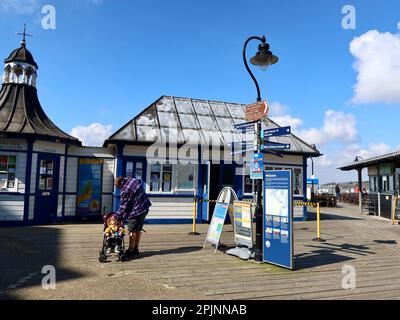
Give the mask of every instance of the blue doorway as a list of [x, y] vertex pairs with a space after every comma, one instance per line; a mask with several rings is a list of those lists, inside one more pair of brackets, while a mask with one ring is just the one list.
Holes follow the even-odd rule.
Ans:
[[60, 156], [47, 154], [39, 154], [37, 168], [36, 191], [35, 203], [34, 220], [35, 224], [48, 224], [55, 223], [57, 218], [57, 213], [59, 181], [59, 172]]

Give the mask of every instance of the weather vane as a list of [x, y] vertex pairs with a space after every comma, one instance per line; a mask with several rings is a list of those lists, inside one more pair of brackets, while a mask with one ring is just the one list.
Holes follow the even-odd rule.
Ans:
[[26, 24], [24, 24], [24, 29], [23, 33], [19, 32], [17, 32], [17, 35], [22, 35], [23, 37], [22, 41], [21, 42], [22, 45], [25, 45], [26, 43], [26, 36], [34, 37], [32, 36], [34, 35], [28, 34], [26, 32]]

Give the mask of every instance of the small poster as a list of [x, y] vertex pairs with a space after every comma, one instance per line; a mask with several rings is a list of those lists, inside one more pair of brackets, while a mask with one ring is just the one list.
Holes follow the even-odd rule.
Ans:
[[261, 153], [259, 154], [254, 154], [253, 160], [251, 161], [250, 166], [250, 176], [252, 180], [262, 180], [263, 178], [264, 165], [263, 160], [263, 154]]
[[207, 241], [208, 241], [216, 245], [216, 251], [219, 244], [223, 228], [226, 218], [228, 212], [229, 204], [223, 203], [217, 203], [215, 207], [213, 216], [209, 229], [206, 240], [204, 246], [204, 248]]

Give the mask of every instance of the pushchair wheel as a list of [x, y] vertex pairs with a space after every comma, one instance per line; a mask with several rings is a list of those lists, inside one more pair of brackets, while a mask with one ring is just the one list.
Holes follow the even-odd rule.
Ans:
[[99, 262], [101, 263], [105, 263], [107, 260], [107, 256], [105, 254], [101, 254], [99, 258]]
[[126, 255], [124, 254], [123, 253], [120, 257], [120, 261], [122, 262], [126, 262], [128, 260]]

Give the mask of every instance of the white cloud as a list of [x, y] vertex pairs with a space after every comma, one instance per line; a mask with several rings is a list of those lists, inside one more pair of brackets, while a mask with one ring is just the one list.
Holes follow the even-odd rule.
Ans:
[[268, 105], [270, 105], [270, 115], [273, 116], [281, 116], [286, 114], [289, 112], [289, 108], [288, 106], [276, 101], [274, 102], [272, 102]]
[[41, 0], [0, 0], [0, 13], [7, 13], [12, 12], [18, 14], [26, 15], [33, 14], [34, 12], [39, 10], [39, 8]]
[[400, 34], [393, 34], [389, 32], [381, 33], [376, 30], [372, 30], [354, 39], [350, 44], [350, 52], [356, 59], [354, 67], [357, 72], [357, 82], [354, 87], [354, 95], [352, 102], [357, 104], [383, 102], [388, 104], [400, 102]]
[[95, 123], [88, 126], [80, 126], [73, 128], [70, 134], [75, 137], [82, 141], [83, 145], [88, 146], [102, 146], [105, 140], [111, 136], [112, 132], [112, 125], [104, 125], [97, 123]]
[[270, 117], [271, 120], [275, 122], [281, 126], [290, 126], [292, 127], [292, 131], [295, 131], [300, 128], [303, 124], [303, 120], [299, 119], [301, 118], [296, 118], [292, 117], [289, 115], [284, 115], [280, 116], [274, 116]]
[[324, 121], [323, 125], [320, 129], [314, 128], [303, 130], [299, 130], [297, 133], [300, 137], [306, 141], [311, 144], [322, 145], [326, 145], [332, 142], [349, 143], [357, 140], [358, 136], [356, 125], [356, 117], [352, 114], [347, 114], [341, 111], [336, 111], [331, 109], [325, 112]]

